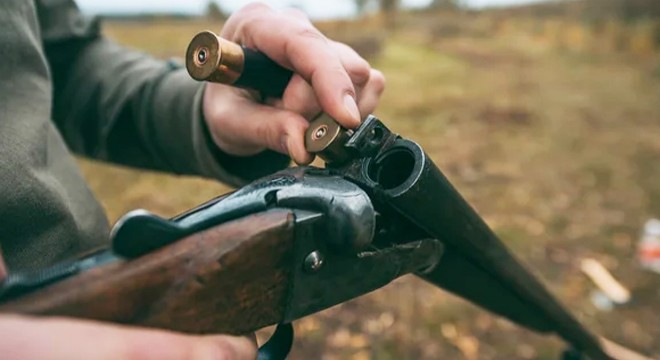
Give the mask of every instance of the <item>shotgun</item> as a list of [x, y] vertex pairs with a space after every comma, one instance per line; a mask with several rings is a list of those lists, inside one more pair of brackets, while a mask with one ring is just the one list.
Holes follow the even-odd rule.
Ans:
[[[111, 248], [36, 272], [9, 274], [0, 287], [0, 312], [68, 316], [161, 328], [192, 333], [217, 333], [244, 334], [278, 323], [277, 331], [259, 351], [259, 359], [285, 359], [293, 341], [292, 321], [375, 290], [404, 275], [411, 273], [533, 331], [558, 335], [568, 344], [564, 359], [622, 359], [608, 345], [590, 332], [517, 260], [450, 183], [419, 145], [390, 131], [384, 123], [372, 114], [355, 130], [346, 130], [324, 114], [312, 122], [305, 135], [307, 149], [325, 159], [325, 168], [309, 167], [289, 168], [256, 181], [228, 195], [221, 196], [173, 218], [167, 220], [143, 210], [130, 211], [116, 223], [111, 234]], [[192, 78], [217, 82], [258, 90], [265, 96], [280, 97], [292, 74], [262, 54], [230, 42], [207, 31], [194, 36], [186, 53], [186, 66]]]

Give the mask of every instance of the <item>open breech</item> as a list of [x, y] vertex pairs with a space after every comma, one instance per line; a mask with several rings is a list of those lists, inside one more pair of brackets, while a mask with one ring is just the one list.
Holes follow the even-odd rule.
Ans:
[[[129, 212], [113, 229], [113, 249], [33, 274], [11, 274], [0, 287], [0, 311], [65, 315], [152, 326], [196, 333], [218, 332], [245, 333], [274, 323], [284, 324], [380, 288], [409, 272], [534, 331], [557, 334], [569, 344], [573, 358], [611, 359], [598, 338], [589, 333], [511, 253], [455, 189], [419, 145], [392, 132], [378, 119], [370, 115], [356, 130], [345, 130], [324, 115], [311, 123], [306, 135], [306, 147], [326, 160], [326, 168], [296, 167], [268, 176], [233, 193], [210, 201], [175, 218], [164, 219], [144, 211]], [[269, 94], [281, 93], [290, 76], [265, 57], [250, 50], [240, 57], [241, 48], [223, 43], [214, 35], [207, 32], [194, 39], [188, 51], [188, 70], [200, 80], [226, 81], [259, 89], [258, 79], [268, 79], [269, 69], [275, 71], [277, 82], [264, 85]], [[292, 340], [291, 325], [284, 325], [261, 350], [260, 359], [285, 358]], [[222, 64], [220, 50], [231, 48], [231, 60], [246, 61], [250, 64]], [[230, 68], [230, 76], [216, 73]], [[242, 69], [253, 69], [248, 79]]]
[[[218, 331], [242, 333], [275, 323], [284, 324], [380, 288], [398, 277], [411, 273], [532, 330], [557, 334], [570, 344], [572, 349], [593, 359], [609, 359], [598, 341], [512, 255], [478, 215], [462, 198], [417, 144], [390, 132], [380, 120], [371, 115], [353, 134], [334, 137], [333, 152], [325, 153], [327, 168], [301, 167], [288, 169], [257, 181], [233, 193], [213, 200], [172, 219], [164, 219], [142, 210], [132, 212], [121, 218], [113, 230], [113, 249], [33, 274], [12, 274], [3, 285], [4, 303], [0, 310], [77, 316], [145, 325], [198, 333]], [[208, 261], [223, 264], [228, 268], [209, 270], [206, 263], [196, 264], [200, 269], [178, 262], [168, 263], [164, 261], [174, 251], [183, 252], [182, 258], [197, 260], [200, 256], [182, 249], [196, 237], [208, 239], [212, 230], [237, 224], [254, 228], [252, 234]], [[205, 276], [209, 272], [260, 282], [280, 290], [263, 304], [257, 298], [250, 307], [231, 296], [243, 285], [222, 283], [227, 276]], [[281, 358], [286, 352], [292, 333], [287, 327], [280, 329], [262, 353], [263, 358]], [[267, 227], [260, 230], [260, 217], [272, 216], [280, 211], [288, 214], [284, 234]], [[86, 276], [91, 283], [103, 282], [105, 286], [90, 294], [66, 291]], [[118, 298], [132, 299], [124, 307], [138, 301], [133, 310], [111, 308]], [[176, 297], [177, 301], [149, 298], [135, 294], [146, 289], [165, 297]], [[158, 269], [173, 269], [170, 278], [160, 279], [155, 286], [149, 278], [164, 277], [154, 272]], [[279, 253], [268, 252], [264, 247], [265, 238], [278, 243]], [[255, 271], [270, 272], [278, 276], [251, 278]], [[222, 237], [233, 236], [216, 231], [218, 246], [226, 247]], [[124, 282], [145, 283], [143, 289], [128, 288]], [[233, 308], [239, 309], [252, 320], [239, 320]], [[325, 124], [327, 120], [319, 120], [310, 127], [310, 132]], [[262, 312], [278, 302], [277, 311]], [[232, 265], [240, 256], [247, 259]], [[242, 243], [251, 250], [240, 251]], [[105, 268], [113, 267], [112, 272], [101, 272]], [[196, 307], [194, 314], [184, 309]], [[338, 158], [337, 146], [343, 147]], [[57, 303], [47, 300], [57, 296]]]

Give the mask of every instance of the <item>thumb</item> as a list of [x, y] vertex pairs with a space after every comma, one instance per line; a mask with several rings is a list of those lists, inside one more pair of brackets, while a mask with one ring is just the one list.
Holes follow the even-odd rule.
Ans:
[[225, 359], [232, 360], [256, 360], [256, 347], [253, 341], [247, 338], [220, 335], [216, 336], [192, 336], [160, 330], [131, 327], [90, 321], [59, 318], [37, 318], [0, 314], [0, 353], [5, 360], [58, 360], [62, 359], [73, 360], [109, 360], [113, 359], [138, 360], [178, 360], [182, 359], [199, 360]]

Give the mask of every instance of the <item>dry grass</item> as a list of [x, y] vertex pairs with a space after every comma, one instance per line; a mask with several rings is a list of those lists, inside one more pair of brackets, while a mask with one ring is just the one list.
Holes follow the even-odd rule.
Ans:
[[[377, 113], [395, 130], [421, 143], [438, 165], [519, 256], [530, 265], [581, 319], [607, 338], [660, 358], [660, 316], [657, 305], [660, 298], [660, 277], [640, 270], [634, 260], [634, 243], [643, 220], [660, 214], [660, 65], [657, 55], [637, 56], [589, 51], [568, 51], [534, 33], [507, 26], [500, 32], [479, 31], [479, 22], [496, 23], [484, 18], [465, 18], [450, 37], [437, 27], [404, 25], [385, 39], [381, 55], [373, 61], [388, 77], [388, 89]], [[298, 322], [294, 359], [557, 359], [559, 341], [528, 332], [413, 278], [404, 278], [381, 290]], [[113, 219], [130, 208], [143, 207], [170, 216], [229, 189], [213, 182], [107, 168], [84, 162], [83, 170]], [[179, 55], [192, 34], [210, 25], [195, 23], [121, 24], [108, 25], [107, 33], [118, 40], [163, 56]], [[588, 299], [593, 287], [579, 272], [575, 262], [585, 254], [599, 259], [634, 292], [632, 304], [607, 313], [596, 310]]]

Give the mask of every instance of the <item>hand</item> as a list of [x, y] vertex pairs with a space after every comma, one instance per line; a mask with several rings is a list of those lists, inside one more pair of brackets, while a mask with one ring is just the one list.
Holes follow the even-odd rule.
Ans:
[[134, 328], [89, 321], [55, 318], [36, 318], [12, 315], [0, 315], [0, 353], [5, 360], [114, 360], [118, 359], [129, 360], [179, 360], [183, 359], [198, 360], [224, 359], [229, 360], [252, 360], [256, 358], [256, 347], [253, 341], [245, 337], [217, 336], [192, 336], [159, 330]]
[[324, 111], [346, 128], [356, 128], [362, 119], [374, 110], [384, 89], [384, 77], [348, 46], [328, 39], [314, 27], [304, 13], [297, 10], [276, 11], [263, 4], [251, 4], [234, 13], [227, 21], [220, 35], [225, 38], [262, 52], [279, 64], [295, 72], [280, 101], [271, 99], [265, 104], [261, 104], [249, 92], [219, 84], [207, 83], [203, 101], [203, 111], [213, 139], [222, 150], [233, 155], [253, 155], [267, 148], [290, 155], [297, 164], [309, 164], [314, 157], [305, 151], [304, 134], [309, 121]]

